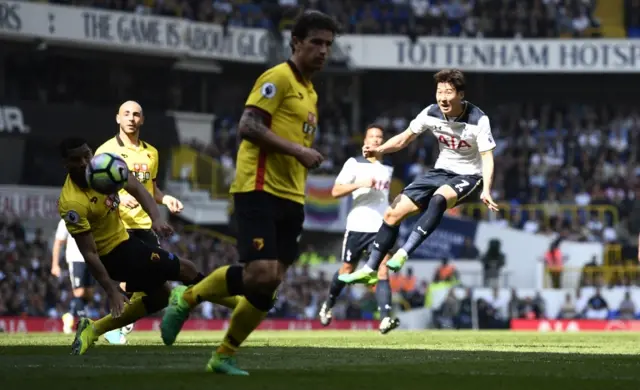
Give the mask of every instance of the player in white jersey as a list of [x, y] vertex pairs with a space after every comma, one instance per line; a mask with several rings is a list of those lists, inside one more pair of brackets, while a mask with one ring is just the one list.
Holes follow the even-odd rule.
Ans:
[[[383, 164], [380, 155], [375, 154], [367, 158], [362, 156], [348, 159], [336, 179], [331, 195], [336, 198], [351, 195], [353, 199], [352, 208], [348, 215], [341, 254], [343, 264], [334, 276], [329, 291], [328, 299], [322, 306], [319, 314], [322, 326], [328, 326], [332, 319], [332, 309], [346, 284], [338, 279], [340, 275], [352, 273], [363, 255], [369, 252], [378, 230], [382, 224], [383, 215], [389, 204], [389, 189], [393, 172], [393, 167]], [[391, 292], [386, 267], [380, 267], [376, 278], [370, 280], [371, 285], [377, 282], [376, 292], [381, 320], [379, 329], [382, 334], [388, 333], [399, 325], [399, 319], [391, 317]], [[382, 126], [373, 124], [368, 126], [365, 133], [364, 145], [375, 148], [381, 145], [384, 140], [384, 134]]]
[[423, 213], [416, 223], [403, 247], [396, 252], [385, 266], [396, 273], [420, 244], [436, 229], [446, 210], [479, 197], [490, 210], [498, 211], [498, 205], [492, 200], [491, 191], [494, 168], [493, 150], [496, 146], [492, 136], [489, 118], [477, 107], [464, 99], [465, 81], [463, 73], [455, 69], [441, 71], [435, 74], [437, 104], [428, 106], [411, 122], [408, 129], [390, 139], [379, 147], [363, 146], [363, 156], [380, 155], [396, 152], [404, 148], [424, 132], [429, 131], [438, 139], [440, 153], [434, 168], [408, 185], [385, 212], [383, 224], [376, 235], [372, 252], [365, 266], [350, 274], [342, 275], [338, 278], [347, 283], [367, 283], [374, 278], [383, 258], [393, 248], [398, 235], [400, 223], [408, 216], [417, 212]]
[[[73, 328], [74, 318], [86, 317], [85, 305], [92, 299], [95, 282], [73, 237], [69, 234], [64, 220], [60, 220], [56, 230], [54, 244], [52, 250], [52, 262], [51, 273], [58, 278], [61, 274], [60, 261], [63, 246], [65, 249], [65, 258], [68, 264], [69, 273], [73, 296], [70, 306], [70, 311], [62, 316], [63, 326], [63, 332], [67, 334], [73, 333]], [[105, 333], [104, 337], [109, 343], [118, 345], [126, 343], [125, 335], [131, 331], [123, 328]]]

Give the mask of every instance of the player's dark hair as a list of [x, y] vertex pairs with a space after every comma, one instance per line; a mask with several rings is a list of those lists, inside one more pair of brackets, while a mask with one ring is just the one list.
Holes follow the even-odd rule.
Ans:
[[[340, 34], [340, 27], [337, 21], [330, 16], [320, 11], [314, 10], [304, 12], [297, 17], [291, 29], [291, 38], [295, 37], [303, 41], [309, 34], [312, 31], [324, 30], [333, 32], [334, 36]], [[293, 41], [292, 39], [290, 46], [293, 54], [294, 50]]]
[[375, 123], [374, 123], [367, 125], [367, 126], [365, 130], [365, 134], [371, 129], [375, 128], [381, 130], [383, 133], [384, 135], [385, 131], [385, 130], [383, 126], [379, 124]]
[[466, 85], [465, 77], [462, 71], [458, 69], [446, 69], [438, 72], [434, 75], [434, 79], [436, 84], [441, 83], [449, 83], [455, 88], [457, 92], [461, 92], [465, 91]]
[[60, 154], [62, 158], [67, 158], [69, 155], [69, 151], [76, 149], [84, 145], [88, 145], [87, 141], [80, 137], [69, 137], [64, 139], [60, 142], [59, 147]]

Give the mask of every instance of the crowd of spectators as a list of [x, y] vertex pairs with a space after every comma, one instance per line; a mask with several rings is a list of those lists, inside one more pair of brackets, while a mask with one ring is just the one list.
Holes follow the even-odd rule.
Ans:
[[629, 291], [625, 291], [620, 302], [610, 302], [604, 297], [600, 288], [590, 289], [576, 289], [575, 299], [570, 292], [566, 294], [562, 304], [557, 312], [551, 312], [544, 297], [540, 293], [536, 293], [532, 296], [523, 296], [514, 289], [508, 294], [501, 293], [496, 287], [490, 297], [475, 297], [471, 289], [466, 290], [464, 295], [461, 299], [455, 290], [451, 289], [441, 305], [433, 311], [433, 325], [437, 328], [452, 329], [469, 329], [475, 326], [474, 321], [474, 312], [477, 325], [480, 329], [508, 329], [511, 319], [556, 319], [560, 320], [591, 319], [616, 319], [627, 320], [640, 319], [640, 309], [635, 303]]
[[[202, 22], [209, 22], [237, 27], [248, 27], [276, 29], [286, 28], [301, 9], [317, 9], [332, 15], [339, 21], [346, 33], [371, 34], [394, 34], [509, 38], [514, 37], [555, 37], [569, 34], [577, 37], [586, 36], [598, 36], [599, 21], [593, 15], [597, 0], [529, 0], [525, 1], [507, 0], [382, 0], [378, 1], [356, 0], [265, 0], [259, 1], [237, 0], [166, 0], [162, 1], [146, 0], [50, 0], [57, 3], [85, 5], [101, 8], [124, 10], [137, 13], [180, 17]], [[632, 15], [629, 26], [634, 26], [634, 20]], [[635, 1], [631, 0], [629, 7], [633, 7]]]

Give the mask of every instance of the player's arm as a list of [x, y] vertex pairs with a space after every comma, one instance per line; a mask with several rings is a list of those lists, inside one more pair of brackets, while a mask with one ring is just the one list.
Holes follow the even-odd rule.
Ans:
[[125, 185], [124, 189], [137, 200], [145, 212], [148, 214], [152, 221], [157, 221], [161, 220], [160, 212], [154, 198], [136, 178], [130, 173], [127, 183]]
[[356, 181], [357, 162], [353, 158], [349, 158], [345, 163], [342, 169], [336, 178], [335, 183], [330, 194], [335, 198], [339, 198], [350, 194], [357, 189], [365, 187], [371, 187], [374, 183], [374, 179], [372, 178], [365, 180]]
[[258, 78], [245, 104], [245, 109], [241, 117], [238, 128], [239, 136], [265, 149], [269, 152], [276, 152], [296, 156], [300, 153], [302, 146], [285, 139], [279, 136], [270, 130], [271, 118], [279, 108], [286, 95], [289, 88], [289, 81], [286, 75], [274, 69], [269, 69]]
[[376, 150], [378, 153], [385, 154], [393, 153], [403, 149], [406, 147], [417, 138], [417, 136], [430, 129], [432, 125], [432, 123], [435, 119], [428, 116], [429, 107], [427, 107], [412, 120], [408, 128], [404, 131], [388, 140]]
[[94, 238], [90, 230], [79, 233], [72, 234], [73, 238], [75, 239], [79, 249], [89, 269], [91, 274], [107, 293], [119, 293], [115, 285], [101, 261], [96, 247]]
[[409, 128], [401, 133], [394, 136], [389, 139], [383, 144], [376, 149], [377, 153], [386, 154], [394, 153], [405, 148], [412, 142], [416, 139], [418, 134], [414, 132]]
[[477, 138], [477, 145], [481, 156], [482, 164], [483, 189], [481, 197], [482, 201], [493, 211], [498, 211], [498, 206], [493, 200], [491, 195], [494, 173], [494, 158], [493, 151], [496, 146], [495, 142], [491, 133], [491, 128], [489, 119], [486, 115], [480, 118], [478, 124], [479, 130]]
[[61, 202], [59, 206], [59, 212], [65, 223], [68, 233], [75, 238], [78, 247], [92, 275], [100, 285], [104, 288], [107, 293], [113, 293], [115, 287], [99, 257], [88, 219], [88, 208], [82, 204], [75, 202]]

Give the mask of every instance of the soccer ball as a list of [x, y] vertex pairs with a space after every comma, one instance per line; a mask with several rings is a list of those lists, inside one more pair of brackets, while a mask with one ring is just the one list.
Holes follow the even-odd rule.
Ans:
[[125, 161], [120, 157], [111, 153], [102, 153], [93, 157], [86, 169], [85, 173], [87, 182], [92, 189], [104, 195], [110, 195], [116, 193], [125, 186], [128, 180], [129, 170]]

